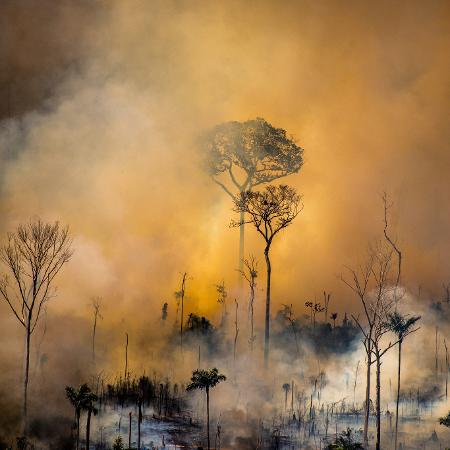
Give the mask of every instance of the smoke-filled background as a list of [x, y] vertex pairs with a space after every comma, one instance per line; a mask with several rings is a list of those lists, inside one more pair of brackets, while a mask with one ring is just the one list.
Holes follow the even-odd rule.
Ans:
[[[273, 312], [282, 304], [292, 304], [297, 314], [303, 314], [306, 299], [321, 299], [323, 289], [333, 292], [333, 309], [341, 312], [358, 310], [357, 301], [338, 278], [344, 264], [353, 265], [364, 257], [367, 243], [383, 233], [382, 191], [388, 191], [393, 202], [389, 224], [404, 254], [403, 281], [418, 304], [443, 297], [442, 283], [450, 281], [450, 199], [449, 104], [449, 1], [376, 2], [300, 1], [293, 2], [67, 1], [2, 1], [0, 5], [0, 231], [3, 237], [18, 224], [36, 216], [70, 225], [75, 254], [56, 280], [58, 295], [48, 307], [48, 329], [43, 345], [52, 360], [55, 388], [77, 379], [78, 364], [89, 351], [92, 315], [91, 298], [101, 296], [103, 309], [98, 335], [110, 368], [120, 361], [124, 331], [140, 336], [131, 345], [130, 356], [134, 369], [165, 365], [153, 354], [163, 340], [153, 326], [165, 301], [174, 315], [174, 291], [179, 290], [181, 272], [189, 272], [186, 310], [217, 317], [219, 307], [214, 286], [223, 279], [231, 293], [238, 296], [238, 230], [227, 225], [236, 217], [230, 200], [206, 174], [198, 135], [220, 122], [261, 117], [286, 130], [304, 150], [304, 165], [299, 173], [282, 180], [303, 193], [304, 210], [273, 244]], [[0, 304], [0, 351], [9, 392], [19, 388], [22, 342], [20, 331], [6, 304]], [[262, 241], [250, 226], [246, 230], [246, 253], [255, 253], [263, 269]], [[261, 272], [256, 300], [257, 316], [261, 317], [264, 280]]]

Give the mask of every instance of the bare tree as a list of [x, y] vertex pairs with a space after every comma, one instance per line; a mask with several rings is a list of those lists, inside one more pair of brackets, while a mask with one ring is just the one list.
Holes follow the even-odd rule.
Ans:
[[128, 378], [128, 351], [129, 337], [128, 333], [124, 333], [126, 334], [125, 351], [125, 361], [124, 378], [124, 382], [126, 382]]
[[250, 335], [249, 340], [251, 352], [253, 352], [253, 344], [255, 339], [254, 328], [254, 303], [256, 284], [256, 280], [258, 272], [257, 269], [257, 262], [254, 256], [251, 254], [250, 258], [243, 261], [244, 269], [240, 272], [249, 285], [250, 293], [248, 308], [249, 319], [250, 323]]
[[384, 230], [383, 230], [385, 238], [397, 256], [398, 263], [397, 270], [397, 274], [395, 282], [395, 286], [398, 287], [401, 277], [402, 253], [396, 242], [391, 237], [388, 233], [388, 226], [389, 228], [388, 219], [388, 211], [390, 207], [392, 207], [393, 203], [389, 203], [388, 195], [385, 191], [382, 196], [382, 199], [384, 207]]
[[175, 296], [177, 300], [181, 303], [181, 310], [180, 331], [180, 345], [181, 351], [183, 348], [183, 332], [184, 310], [184, 303], [186, 287], [187, 274], [188, 273], [184, 272], [182, 278], [180, 291], [175, 292]]
[[39, 321], [42, 310], [49, 299], [55, 295], [56, 290], [53, 286], [53, 281], [61, 269], [69, 260], [72, 254], [70, 237], [68, 227], [61, 227], [57, 221], [53, 224], [45, 223], [38, 218], [25, 224], [19, 225], [16, 231], [7, 235], [7, 243], [0, 248], [0, 259], [7, 268], [7, 273], [0, 278], [0, 295], [6, 301], [15, 317], [25, 330], [25, 355], [23, 409], [23, 432], [25, 437], [27, 432], [27, 399], [29, 378], [30, 352], [31, 337]]
[[329, 305], [330, 303], [331, 297], [331, 293], [327, 293], [326, 291], [323, 291], [324, 301], [324, 314], [325, 322], [327, 322], [328, 318]]
[[293, 308], [292, 304], [288, 305], [283, 304], [283, 314], [286, 320], [290, 323], [292, 332], [293, 332], [294, 339], [296, 346], [297, 356], [300, 357], [300, 348], [298, 343], [297, 332], [297, 326], [295, 317], [293, 312]]
[[[407, 335], [400, 336], [395, 342], [387, 342], [384, 338], [387, 333], [392, 330], [390, 320], [393, 308], [397, 306], [396, 283], [390, 276], [393, 251], [391, 245], [384, 245], [380, 242], [369, 251], [369, 262], [362, 271], [364, 275], [360, 278], [353, 270], [353, 283], [344, 282], [359, 295], [365, 314], [365, 324], [357, 317], [352, 316], [363, 334], [363, 341], [367, 357], [367, 376], [365, 422], [364, 431], [364, 440], [367, 447], [367, 436], [370, 394], [370, 365], [376, 363], [376, 426], [377, 430], [376, 441], [376, 449], [380, 450], [381, 446], [381, 368], [383, 356]], [[369, 283], [372, 279], [372, 283], [369, 290]]]
[[[246, 223], [252, 223], [260, 235], [264, 238], [265, 244], [264, 252], [267, 270], [266, 298], [264, 359], [266, 368], [268, 364], [270, 332], [270, 303], [271, 281], [271, 273], [270, 250], [274, 237], [282, 230], [290, 225], [302, 209], [303, 205], [300, 205], [300, 198], [295, 189], [285, 185], [277, 186], [268, 186], [262, 191], [249, 191], [241, 193], [240, 197], [235, 199], [235, 212], [245, 212], [250, 218]], [[240, 223], [232, 222], [232, 226], [240, 226]]]
[[97, 322], [99, 318], [103, 319], [102, 315], [100, 313], [101, 302], [100, 304], [101, 298], [97, 297], [93, 299], [92, 304], [94, 315], [93, 329], [92, 346], [92, 357], [94, 365], [95, 363], [95, 342], [96, 334]]
[[223, 282], [216, 285], [216, 290], [218, 295], [217, 304], [218, 302], [221, 306], [222, 311], [221, 326], [224, 326], [226, 322], [227, 312], [226, 304], [226, 300], [228, 295], [225, 285], [224, 281], [221, 281]]
[[372, 354], [372, 336], [375, 324], [375, 318], [374, 311], [370, 308], [368, 296], [369, 292], [369, 283], [373, 269], [374, 259], [370, 253], [368, 259], [365, 264], [360, 265], [358, 269], [347, 268], [350, 274], [350, 279], [348, 280], [341, 274], [341, 280], [356, 294], [360, 301], [365, 315], [366, 325], [362, 326], [360, 320], [353, 316], [353, 318], [359, 327], [363, 335], [363, 343], [366, 355], [366, 383], [365, 404], [363, 437], [366, 448], [368, 444], [368, 430], [370, 410], [371, 367], [373, 363]]
[[236, 353], [238, 336], [239, 332], [238, 321], [238, 309], [239, 305], [237, 299], [235, 299], [235, 328], [234, 347], [233, 351], [234, 363], [236, 359]]
[[[299, 171], [303, 163], [303, 149], [296, 144], [292, 138], [288, 137], [285, 130], [274, 127], [262, 118], [242, 122], [233, 121], [217, 125], [204, 135], [203, 144], [206, 149], [206, 165], [213, 180], [231, 197], [233, 201], [243, 193], [250, 190], [259, 185], [265, 184]], [[240, 232], [239, 269], [243, 271], [244, 247], [244, 236], [245, 212], [240, 210]]]

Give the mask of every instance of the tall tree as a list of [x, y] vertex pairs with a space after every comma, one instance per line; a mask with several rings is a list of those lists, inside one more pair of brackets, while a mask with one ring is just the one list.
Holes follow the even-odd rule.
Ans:
[[58, 222], [50, 224], [37, 219], [24, 224], [19, 225], [16, 231], [7, 235], [7, 243], [0, 248], [0, 259], [7, 268], [7, 272], [0, 277], [0, 295], [6, 301], [15, 317], [25, 330], [25, 358], [23, 396], [23, 435], [27, 435], [27, 404], [29, 377], [31, 341], [32, 335], [39, 321], [42, 310], [48, 300], [55, 295], [54, 280], [64, 264], [68, 262], [72, 254], [70, 237], [68, 227], [61, 227]]
[[[294, 188], [284, 185], [275, 186], [269, 185], [262, 191], [248, 191], [241, 193], [240, 197], [235, 198], [235, 204], [234, 211], [246, 213], [249, 217], [247, 223], [253, 224], [259, 234], [264, 238], [265, 244], [264, 252], [267, 270], [266, 291], [265, 332], [264, 361], [267, 368], [269, 355], [270, 327], [270, 304], [271, 282], [271, 271], [270, 250], [274, 237], [282, 230], [289, 226], [303, 208], [300, 204], [300, 197]], [[240, 223], [232, 222], [232, 226], [239, 226]]]
[[210, 450], [210, 428], [209, 397], [210, 389], [214, 388], [217, 384], [221, 382], [226, 380], [226, 376], [219, 373], [217, 368], [213, 368], [204, 370], [203, 369], [195, 370], [191, 378], [191, 382], [187, 385], [186, 389], [187, 391], [196, 390], [205, 390], [206, 394], [207, 406], [207, 449]]
[[[262, 118], [258, 118], [242, 122], [233, 121], [220, 124], [208, 131], [203, 137], [203, 144], [206, 155], [206, 164], [209, 172], [213, 179], [233, 200], [241, 194], [252, 189], [257, 186], [265, 184], [299, 171], [303, 163], [303, 149], [296, 144], [293, 138], [287, 136], [286, 131], [280, 128], [276, 128]], [[240, 211], [240, 221], [239, 269], [243, 271], [244, 247], [244, 211]]]
[[365, 315], [365, 323], [357, 317], [353, 316], [364, 337], [363, 341], [366, 352], [368, 369], [367, 375], [366, 398], [366, 412], [364, 432], [364, 440], [367, 448], [368, 410], [368, 403], [370, 399], [370, 365], [375, 363], [376, 367], [376, 449], [381, 450], [381, 374], [382, 360], [385, 354], [398, 343], [398, 340], [386, 343], [384, 337], [390, 331], [389, 318], [393, 311], [397, 306], [396, 285], [391, 275], [392, 269], [392, 258], [394, 251], [389, 243], [378, 242], [376, 246], [370, 249], [369, 255], [369, 262], [364, 271], [363, 282], [353, 270], [353, 283], [345, 282], [360, 296]]
[[353, 316], [353, 318], [359, 327], [363, 335], [362, 341], [366, 355], [366, 382], [364, 416], [363, 438], [366, 449], [368, 445], [368, 431], [370, 412], [371, 373], [371, 367], [373, 363], [372, 346], [372, 336], [375, 325], [375, 313], [370, 306], [369, 295], [369, 286], [374, 264], [374, 259], [373, 255], [369, 253], [369, 257], [365, 263], [360, 265], [357, 269], [347, 268], [351, 276], [348, 280], [341, 274], [341, 279], [357, 296], [363, 308], [366, 323], [364, 327], [361, 323], [360, 320]]
[[395, 333], [398, 339], [398, 362], [397, 385], [396, 410], [395, 429], [395, 444], [394, 449], [397, 450], [398, 434], [398, 425], [399, 409], [400, 395], [401, 373], [401, 364], [402, 344], [406, 336], [417, 330], [412, 327], [420, 320], [420, 316], [417, 316], [408, 318], [401, 315], [399, 312], [395, 311], [392, 313], [388, 314], [388, 321], [387, 323], [389, 330]]

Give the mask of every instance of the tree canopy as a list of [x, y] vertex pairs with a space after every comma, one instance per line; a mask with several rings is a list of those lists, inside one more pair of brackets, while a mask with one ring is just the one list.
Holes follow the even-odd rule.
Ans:
[[293, 139], [287, 136], [286, 131], [281, 128], [276, 128], [262, 118], [258, 118], [242, 122], [234, 121], [222, 123], [209, 130], [203, 137], [203, 143], [206, 153], [205, 157], [208, 170], [215, 182], [221, 186], [230, 196], [235, 197], [231, 191], [219, 178], [221, 174], [228, 174], [233, 185], [241, 192], [261, 184], [269, 183], [274, 180], [299, 171], [303, 163], [303, 149], [297, 145]]
[[[262, 191], [248, 191], [241, 193], [240, 197], [235, 199], [235, 211], [239, 212], [243, 211], [250, 216], [248, 223], [252, 223], [260, 234], [263, 236], [267, 244], [270, 244], [274, 236], [281, 230], [289, 225], [295, 218], [301, 210], [300, 202], [301, 198], [297, 193], [295, 189], [286, 185], [275, 186], [269, 185]], [[240, 225], [235, 223], [233, 221], [231, 225]]]
[[209, 389], [215, 387], [219, 383], [226, 380], [226, 376], [219, 373], [217, 368], [210, 369], [199, 369], [194, 371], [191, 378], [191, 382], [187, 385], [186, 390], [189, 391], [197, 389], [203, 390], [204, 389]]

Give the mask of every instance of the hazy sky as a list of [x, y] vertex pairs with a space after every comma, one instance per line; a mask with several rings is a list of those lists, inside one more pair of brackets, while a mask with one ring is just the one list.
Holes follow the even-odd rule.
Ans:
[[[202, 171], [202, 155], [195, 138], [205, 129], [226, 120], [245, 120], [259, 116], [290, 133], [305, 150], [305, 163], [300, 173], [283, 180], [303, 193], [305, 209], [291, 226], [273, 244], [273, 303], [292, 303], [302, 312], [304, 301], [326, 290], [333, 291], [335, 308], [341, 310], [354, 301], [337, 278], [344, 264], [353, 265], [363, 258], [367, 243], [383, 232], [381, 193], [388, 190], [394, 203], [391, 219], [392, 231], [404, 253], [404, 281], [415, 291], [420, 283], [429, 295], [440, 295], [442, 281], [450, 280], [450, 199], [449, 106], [449, 1], [370, 2], [308, 1], [283, 2], [115, 1], [3, 1], [0, 6], [0, 119], [0, 231], [4, 233], [35, 214], [71, 225], [76, 253], [58, 281], [60, 295], [53, 308], [85, 315], [90, 297], [100, 294], [121, 313], [143, 306], [150, 316], [164, 299], [172, 302], [181, 271], [190, 272], [188, 309], [207, 311], [217, 306], [213, 285], [223, 279], [232, 291], [237, 279], [238, 231], [227, 227], [233, 216], [230, 200]], [[246, 251], [256, 255], [263, 270], [262, 242], [249, 226]]]

